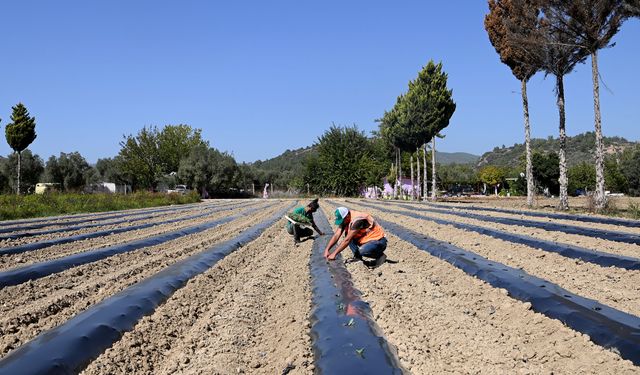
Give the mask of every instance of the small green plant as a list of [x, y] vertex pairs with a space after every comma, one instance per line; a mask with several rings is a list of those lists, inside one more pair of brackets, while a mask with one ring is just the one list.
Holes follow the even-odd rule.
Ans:
[[628, 212], [630, 217], [636, 219], [640, 219], [640, 204], [638, 204], [634, 202], [630, 202], [628, 205]]
[[352, 317], [348, 322], [344, 324], [345, 326], [350, 327], [354, 326], [355, 325], [355, 321]]
[[365, 348], [359, 348], [361, 349], [356, 349], [355, 351], [356, 355], [357, 355], [362, 358], [364, 358], [364, 354]]

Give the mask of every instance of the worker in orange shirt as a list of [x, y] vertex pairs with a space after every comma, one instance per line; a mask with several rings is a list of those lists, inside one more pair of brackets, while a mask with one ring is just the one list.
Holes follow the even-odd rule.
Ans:
[[[335, 260], [336, 256], [348, 246], [352, 250], [354, 257], [354, 261], [363, 261], [362, 257], [373, 258], [372, 261], [364, 262], [366, 265], [374, 268], [383, 264], [386, 260], [386, 256], [384, 252], [387, 246], [387, 240], [383, 229], [380, 224], [376, 223], [370, 214], [349, 209], [345, 207], [338, 207], [335, 211], [335, 223], [337, 227], [332, 237], [329, 241], [324, 251], [324, 256], [329, 260]], [[344, 232], [346, 238], [336, 247], [335, 251], [330, 252], [331, 248], [338, 242]]]

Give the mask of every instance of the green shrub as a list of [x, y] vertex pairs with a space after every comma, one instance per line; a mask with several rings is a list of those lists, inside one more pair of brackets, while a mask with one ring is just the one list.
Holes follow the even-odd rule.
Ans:
[[35, 195], [0, 195], [0, 220], [8, 220], [26, 218], [81, 213], [111, 211], [180, 204], [195, 203], [200, 199], [197, 193], [193, 192], [187, 195], [140, 192], [126, 195], [118, 194], [76, 194], [72, 193]]

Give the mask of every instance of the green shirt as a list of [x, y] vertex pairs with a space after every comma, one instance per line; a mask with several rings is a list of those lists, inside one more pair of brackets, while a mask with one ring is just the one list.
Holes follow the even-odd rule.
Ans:
[[[313, 224], [314, 222], [312, 213], [305, 210], [305, 206], [299, 206], [290, 213], [288, 215], [291, 219], [297, 222], [304, 224]], [[293, 224], [288, 220], [286, 226], [290, 227]]]

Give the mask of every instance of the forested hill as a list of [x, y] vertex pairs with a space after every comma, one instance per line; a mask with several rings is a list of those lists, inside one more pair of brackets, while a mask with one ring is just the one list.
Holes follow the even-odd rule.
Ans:
[[[282, 154], [273, 158], [262, 161], [259, 160], [251, 164], [258, 169], [272, 171], [288, 171], [301, 172], [303, 168], [303, 162], [306, 157], [317, 154], [314, 146], [292, 150], [287, 150]], [[454, 152], [452, 153], [436, 151], [436, 159], [439, 164], [474, 164], [479, 161], [479, 156], [463, 152]]]
[[445, 165], [452, 164], [474, 164], [479, 161], [479, 156], [463, 152], [453, 152], [455, 153], [440, 152], [436, 150], [436, 159], [437, 163]]
[[[591, 161], [595, 160], [595, 132], [588, 132], [572, 137], [567, 137], [567, 162], [569, 167], [577, 164], [583, 161]], [[491, 165], [509, 167], [517, 167], [520, 162], [524, 158], [525, 148], [524, 144], [516, 144], [510, 147], [497, 147], [481, 156], [478, 162], [478, 166]], [[620, 137], [604, 137], [605, 153], [608, 155], [619, 154], [627, 148], [639, 144], [636, 142], [632, 142]], [[544, 152], [559, 152], [559, 139], [551, 137], [545, 139], [532, 139], [531, 143], [533, 151]]]
[[263, 161], [259, 160], [251, 164], [256, 168], [265, 171], [273, 171], [277, 172], [290, 171], [297, 175], [303, 175], [304, 166], [303, 162], [307, 157], [315, 155], [317, 152], [314, 146], [313, 146], [292, 150], [287, 150], [283, 153], [273, 158]]

